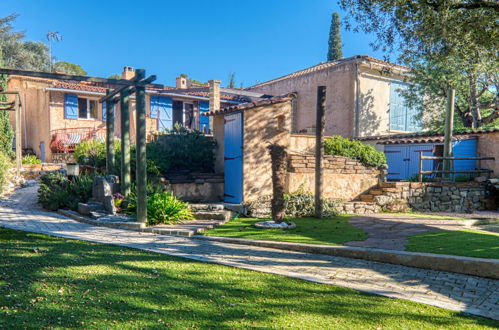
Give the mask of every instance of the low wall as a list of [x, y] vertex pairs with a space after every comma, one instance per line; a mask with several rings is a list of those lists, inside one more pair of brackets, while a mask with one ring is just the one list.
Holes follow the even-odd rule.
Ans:
[[204, 177], [198, 177], [186, 179], [166, 179], [162, 180], [163, 188], [166, 191], [172, 192], [175, 196], [184, 201], [195, 203], [200, 203], [219, 202], [223, 201], [224, 193], [224, 181], [223, 177], [215, 176], [208, 176]]
[[26, 180], [37, 180], [42, 175], [49, 172], [53, 172], [65, 169], [65, 164], [55, 163], [44, 163], [42, 164], [23, 164], [20, 174]]
[[[323, 196], [328, 199], [348, 201], [353, 200], [378, 184], [380, 174], [380, 170], [373, 168], [364, 166], [358, 161], [339, 156], [335, 156], [325, 155], [323, 162]], [[308, 192], [314, 192], [315, 182], [315, 157], [311, 154], [294, 154], [289, 156], [288, 165], [288, 170], [286, 180], [286, 193], [292, 193], [301, 190]]]

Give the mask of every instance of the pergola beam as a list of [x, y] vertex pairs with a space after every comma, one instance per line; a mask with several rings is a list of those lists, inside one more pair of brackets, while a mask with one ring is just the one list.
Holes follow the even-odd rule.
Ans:
[[[53, 73], [33, 71], [19, 70], [12, 69], [0, 68], [0, 74], [27, 76], [48, 79], [73, 80], [78, 81], [83, 81], [109, 84], [129, 86], [134, 86], [138, 83], [132, 80], [118, 79], [113, 79], [97, 77], [76, 75], [72, 75], [57, 73]], [[163, 85], [159, 84], [148, 84], [148, 88], [163, 88]], [[155, 78], [151, 80], [152, 82]]]
[[118, 88], [114, 90], [110, 93], [100, 99], [99, 102], [104, 102], [110, 99], [111, 99], [111, 101], [115, 102], [120, 98], [115, 96], [123, 91], [128, 88], [129, 88], [129, 94], [131, 94], [135, 93], [135, 86], [150, 86], [150, 82], [154, 81], [157, 77], [153, 75], [140, 81], [132, 80], [131, 79], [132, 82], [136, 81], [136, 84], [132, 86], [125, 86]]

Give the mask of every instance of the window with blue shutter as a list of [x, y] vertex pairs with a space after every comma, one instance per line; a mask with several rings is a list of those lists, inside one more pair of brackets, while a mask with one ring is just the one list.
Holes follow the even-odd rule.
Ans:
[[409, 131], [417, 131], [421, 130], [421, 126], [417, 117], [418, 114], [416, 109], [408, 107], [405, 103], [405, 100], [403, 94], [408, 88], [408, 84], [401, 82], [395, 81], [390, 82], [390, 106], [389, 110], [390, 130]]
[[65, 94], [64, 105], [64, 118], [69, 119], [78, 119], [78, 96], [74, 94]]
[[209, 125], [210, 125], [209, 117], [208, 116], [204, 116], [203, 114], [209, 112], [209, 102], [204, 101], [200, 101], [202, 102], [199, 102], [200, 113], [199, 120], [199, 130], [204, 132], [208, 132], [210, 129]]
[[104, 102], [102, 104], [102, 121], [106, 121], [107, 115], [107, 104], [108, 103]]
[[152, 118], [157, 119], [159, 116], [159, 96], [151, 96], [150, 99], [150, 118]]

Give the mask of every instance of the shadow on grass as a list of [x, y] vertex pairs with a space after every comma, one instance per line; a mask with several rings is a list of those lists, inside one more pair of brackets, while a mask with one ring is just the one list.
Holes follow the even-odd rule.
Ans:
[[[0, 256], [2, 264], [0, 271], [0, 327], [11, 328], [27, 327], [32, 328], [57, 327], [112, 328], [179, 327], [226, 328], [245, 327], [310, 328], [402, 327], [406, 328], [437, 327], [457, 328], [467, 326], [481, 328], [494, 325], [493, 321], [405, 301], [382, 298], [332, 286], [323, 285], [267, 274], [205, 263], [132, 249], [50, 237], [10, 230], [0, 229]], [[282, 260], [282, 264], [293, 262]], [[234, 253], [241, 253], [237, 248]]]

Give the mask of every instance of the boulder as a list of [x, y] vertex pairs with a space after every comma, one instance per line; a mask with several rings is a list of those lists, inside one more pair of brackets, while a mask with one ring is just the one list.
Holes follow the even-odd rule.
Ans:
[[104, 209], [109, 213], [114, 215], [115, 213], [116, 215], [116, 208], [114, 204], [114, 200], [112, 196], [105, 196], [103, 201]]
[[107, 196], [112, 196], [112, 189], [110, 185], [104, 177], [99, 176], [94, 179], [93, 184], [92, 196], [94, 200], [103, 203], [104, 201], [104, 197]]

